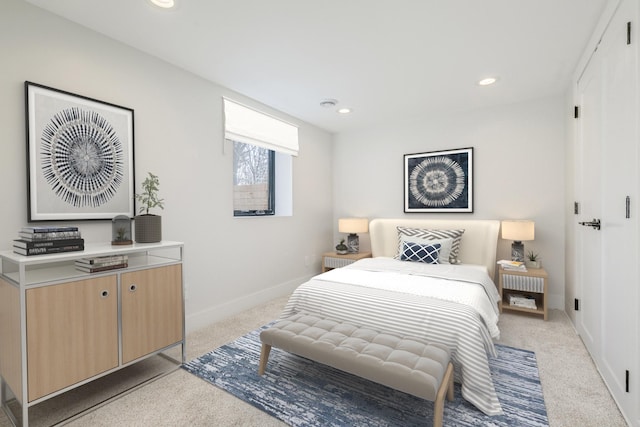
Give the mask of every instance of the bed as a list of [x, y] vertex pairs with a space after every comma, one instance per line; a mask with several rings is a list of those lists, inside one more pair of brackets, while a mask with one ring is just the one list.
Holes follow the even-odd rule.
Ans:
[[[489, 358], [496, 355], [493, 340], [499, 338], [498, 319], [498, 293], [492, 280], [496, 263], [496, 248], [500, 221], [479, 220], [373, 219], [369, 228], [373, 258], [358, 261], [345, 267], [323, 273], [300, 285], [292, 294], [281, 315], [285, 318], [297, 313], [313, 313], [326, 317], [387, 332], [445, 344], [451, 349], [457, 382], [461, 383], [463, 397], [487, 415], [497, 415], [503, 413], [489, 371]], [[414, 262], [416, 252], [426, 257], [427, 262]], [[433, 264], [434, 254], [442, 263]]]

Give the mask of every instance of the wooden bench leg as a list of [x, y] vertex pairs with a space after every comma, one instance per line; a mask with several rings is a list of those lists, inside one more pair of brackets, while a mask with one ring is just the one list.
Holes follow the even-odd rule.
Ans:
[[258, 372], [260, 374], [258, 375], [263, 375], [266, 369], [266, 367], [268, 360], [271, 348], [271, 345], [265, 344], [263, 342], [262, 346]]
[[454, 370], [453, 366], [450, 362], [447, 371], [450, 371], [449, 377], [449, 381], [447, 393], [447, 400], [452, 401], [454, 400]]
[[453, 401], [453, 365], [449, 363], [446, 370], [437, 393], [435, 403], [434, 401], [434, 406], [433, 427], [442, 427], [443, 422], [444, 404], [445, 393], [448, 400]]

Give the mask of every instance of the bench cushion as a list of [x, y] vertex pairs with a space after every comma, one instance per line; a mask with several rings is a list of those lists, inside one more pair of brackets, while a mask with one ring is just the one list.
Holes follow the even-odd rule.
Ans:
[[300, 313], [278, 321], [271, 327], [261, 332], [262, 343], [293, 353], [390, 387], [431, 401], [435, 399], [450, 359], [450, 350], [444, 345], [426, 342], [416, 338], [404, 337], [378, 332], [371, 329], [320, 317], [313, 314]]

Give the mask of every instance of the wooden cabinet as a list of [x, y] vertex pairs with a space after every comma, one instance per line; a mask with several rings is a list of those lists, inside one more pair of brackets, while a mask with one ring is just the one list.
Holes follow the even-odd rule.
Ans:
[[[8, 251], [1, 252], [0, 293], [0, 398], [3, 408], [15, 419], [22, 418], [22, 425], [29, 426], [29, 407], [133, 363], [179, 345], [183, 348], [181, 360], [174, 360], [178, 364], [185, 362], [183, 281], [182, 274], [182, 259], [183, 245], [179, 242], [161, 242], [154, 244], [136, 244], [126, 247], [113, 248], [109, 245], [86, 245], [83, 252], [33, 256], [22, 256]], [[128, 268], [91, 274], [79, 271], [73, 266], [77, 258], [124, 254], [128, 256]], [[22, 416], [13, 413], [9, 401], [14, 397], [21, 408]]]
[[118, 335], [117, 276], [112, 275], [102, 277], [26, 290], [27, 347], [28, 385], [28, 398], [30, 402], [118, 366]]
[[126, 273], [121, 275], [122, 293], [122, 347], [123, 363], [127, 363], [160, 349], [181, 341], [183, 336], [183, 312], [181, 279], [182, 275], [181, 265], [173, 265], [167, 267], [163, 267]]

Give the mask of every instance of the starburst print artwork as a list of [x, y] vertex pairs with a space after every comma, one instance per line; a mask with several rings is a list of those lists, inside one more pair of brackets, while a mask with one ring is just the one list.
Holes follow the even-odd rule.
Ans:
[[46, 180], [57, 197], [75, 207], [98, 207], [108, 202], [115, 195], [123, 181], [124, 173], [124, 154], [122, 145], [114, 129], [106, 119], [96, 112], [73, 107], [56, 113], [46, 125], [42, 133], [40, 154], [42, 171]]
[[120, 215], [131, 217], [135, 216], [134, 119], [134, 109], [30, 82], [25, 80], [27, 155], [28, 162], [27, 181], [28, 208], [27, 221], [111, 220]]
[[421, 203], [426, 206], [435, 207], [441, 207], [449, 205], [457, 199], [463, 192], [465, 185], [465, 176], [464, 172], [458, 163], [446, 157], [432, 157], [426, 159], [413, 169], [409, 180], [409, 184], [412, 195]]
[[409, 154], [404, 155], [404, 212], [473, 212], [473, 147], [443, 151]]

